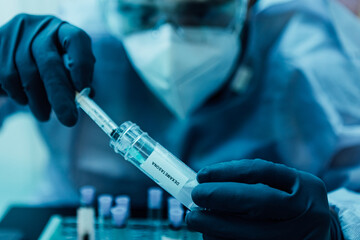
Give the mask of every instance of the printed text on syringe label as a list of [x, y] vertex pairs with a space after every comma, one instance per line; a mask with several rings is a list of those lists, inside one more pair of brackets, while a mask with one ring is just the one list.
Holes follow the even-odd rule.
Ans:
[[142, 170], [143, 169], [150, 175], [166, 190], [173, 195], [177, 195], [182, 188], [188, 180], [188, 178], [174, 166], [168, 163], [162, 154], [155, 149], [148, 158], [141, 166]]

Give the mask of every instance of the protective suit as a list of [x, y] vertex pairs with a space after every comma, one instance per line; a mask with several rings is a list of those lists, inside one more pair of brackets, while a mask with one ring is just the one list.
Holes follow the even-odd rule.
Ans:
[[[263, 0], [256, 5], [250, 15], [243, 56], [239, 61], [237, 69], [222, 88], [185, 119], [179, 119], [149, 90], [132, 66], [120, 41], [109, 35], [92, 35], [94, 54], [97, 60], [95, 67], [93, 88], [97, 91], [94, 100], [119, 124], [127, 120], [137, 123], [141, 128], [196, 171], [214, 163], [247, 158], [261, 158], [309, 172], [323, 179], [329, 191], [344, 187], [359, 190], [360, 183], [358, 175], [360, 163], [360, 113], [357, 109], [360, 105], [360, 86], [357, 79], [360, 74], [360, 21], [337, 2], [330, 0], [285, 0], [271, 1]], [[146, 188], [153, 184], [145, 175], [113, 153], [108, 144], [108, 139], [87, 116], [81, 113], [78, 123], [73, 129], [65, 128], [54, 118], [48, 123], [39, 123], [39, 127], [51, 151], [52, 160], [49, 169], [49, 186], [45, 197], [50, 201], [76, 201], [76, 187], [86, 184], [94, 185], [100, 192], [130, 194], [135, 206], [144, 205]], [[335, 194], [330, 196], [330, 202], [337, 207], [345, 238], [356, 239], [360, 215], [353, 214], [351, 223], [346, 221], [347, 208]], [[10, 111], [14, 111], [8, 106], [2, 106]]]

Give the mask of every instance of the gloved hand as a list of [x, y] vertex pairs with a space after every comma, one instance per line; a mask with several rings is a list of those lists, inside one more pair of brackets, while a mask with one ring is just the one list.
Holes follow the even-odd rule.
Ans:
[[251, 239], [282, 240], [315, 240], [342, 239], [342, 234], [337, 217], [330, 212], [327, 197], [327, 193], [323, 182], [314, 175], [281, 165], [261, 160], [240, 160], [216, 164], [205, 168], [198, 173], [197, 178], [200, 184], [192, 190], [192, 197], [195, 203], [206, 210], [198, 210], [188, 213], [186, 220], [189, 227], [194, 230], [203, 233], [204, 239], [239, 239], [244, 240]]
[[[0, 88], [10, 97], [20, 104], [28, 104], [35, 117], [41, 121], [48, 120], [52, 107], [60, 122], [70, 127], [76, 123], [78, 113], [75, 103], [75, 90], [79, 91], [91, 84], [95, 59], [91, 49], [91, 40], [85, 32], [78, 28], [51, 16], [36, 16], [21, 14], [14, 18], [0, 29]], [[62, 55], [67, 54], [69, 58], [69, 70], [65, 69]]]

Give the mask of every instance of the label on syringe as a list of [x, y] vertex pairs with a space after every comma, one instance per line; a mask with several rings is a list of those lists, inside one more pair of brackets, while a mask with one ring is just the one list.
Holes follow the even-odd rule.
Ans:
[[177, 169], [175, 165], [171, 164], [169, 161], [169, 155], [165, 154], [159, 150], [157, 146], [154, 150], [143, 164], [141, 164], [141, 168], [145, 170], [156, 182], [171, 194], [176, 196], [183, 187], [189, 178], [187, 177], [181, 172]]

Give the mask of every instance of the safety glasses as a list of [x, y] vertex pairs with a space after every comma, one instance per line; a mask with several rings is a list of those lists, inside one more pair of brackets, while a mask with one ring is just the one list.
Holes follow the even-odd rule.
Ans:
[[113, 33], [121, 37], [137, 32], [149, 30], [155, 30], [165, 23], [171, 24], [175, 29], [192, 28], [214, 28], [227, 29], [231, 31], [241, 30], [247, 9], [247, 0], [100, 0], [103, 14]]

